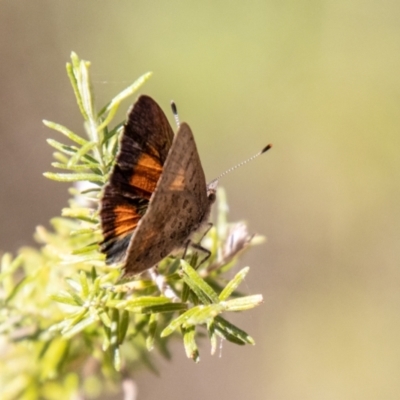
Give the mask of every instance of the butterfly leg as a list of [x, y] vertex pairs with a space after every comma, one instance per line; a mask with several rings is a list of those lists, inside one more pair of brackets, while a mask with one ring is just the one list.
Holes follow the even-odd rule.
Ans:
[[213, 227], [213, 223], [210, 222], [206, 224], [208, 225], [206, 230], [205, 230], [198, 243], [202, 243], [201, 242], [211, 229]]
[[198, 265], [197, 268], [209, 259], [211, 255], [211, 251], [210, 251], [202, 246], [201, 243], [205, 236], [206, 236], [213, 226], [213, 223], [210, 222], [206, 225], [208, 225], [200, 239], [197, 243], [190, 242], [191, 247], [204, 253], [205, 253], [205, 256]]
[[206, 261], [211, 256], [211, 252], [200, 244], [201, 242], [213, 226], [213, 224], [211, 223], [207, 223], [208, 227], [207, 228], [204, 232], [197, 244], [193, 242], [189, 239], [185, 244], [184, 251], [181, 259], [185, 259], [189, 246], [206, 254], [205, 256], [198, 265], [197, 267], [198, 267]]
[[205, 253], [205, 257], [198, 263], [197, 268], [199, 267], [210, 258], [211, 254], [211, 251], [200, 245], [200, 243], [195, 243], [191, 242], [190, 245], [191, 247], [204, 253]]
[[191, 244], [191, 240], [190, 239], [185, 243], [184, 250], [183, 254], [181, 258], [184, 259], [185, 259], [187, 252], [188, 249]]

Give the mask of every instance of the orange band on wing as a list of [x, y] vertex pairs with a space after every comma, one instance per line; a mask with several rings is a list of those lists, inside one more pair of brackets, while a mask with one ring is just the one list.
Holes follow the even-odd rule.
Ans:
[[131, 206], [125, 205], [119, 205], [114, 208], [113, 212], [115, 216], [115, 219], [113, 224], [114, 228], [113, 236], [119, 236], [128, 233], [135, 229], [141, 217], [136, 208]]
[[145, 192], [149, 193], [149, 198], [154, 191], [159, 178], [162, 172], [162, 166], [158, 160], [148, 154], [144, 153], [141, 156], [138, 162], [135, 166], [130, 182], [131, 185], [140, 189]]
[[180, 169], [177, 173], [174, 179], [170, 184], [168, 188], [169, 190], [176, 191], [180, 191], [184, 190], [185, 186], [185, 171], [184, 169]]

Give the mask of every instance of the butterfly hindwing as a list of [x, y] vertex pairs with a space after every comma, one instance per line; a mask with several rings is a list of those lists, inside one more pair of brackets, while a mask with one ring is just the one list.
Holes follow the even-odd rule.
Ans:
[[107, 263], [119, 261], [124, 258], [130, 239], [140, 220], [146, 212], [148, 204], [163, 171], [163, 167], [173, 141], [174, 135], [166, 116], [156, 102], [148, 96], [141, 96], [128, 114], [128, 119], [124, 127], [121, 139], [119, 152], [108, 183], [105, 188], [101, 202], [100, 215], [104, 239], [101, 244], [101, 249], [106, 255]]

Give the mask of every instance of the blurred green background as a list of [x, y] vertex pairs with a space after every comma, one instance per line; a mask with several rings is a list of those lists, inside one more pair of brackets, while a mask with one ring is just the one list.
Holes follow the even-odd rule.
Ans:
[[71, 51], [92, 62], [92, 75], [99, 108], [115, 94], [147, 70], [155, 73], [141, 91], [154, 97], [170, 117], [169, 101], [175, 99], [182, 120], [191, 123], [208, 180], [272, 142], [275, 147], [260, 159], [223, 178], [221, 183], [227, 190], [232, 220], [247, 219], [251, 230], [268, 236], [267, 243], [250, 251], [239, 264], [252, 266], [246, 285], [248, 293], [263, 293], [266, 302], [254, 311], [234, 319], [256, 339], [256, 346], [243, 348], [224, 343], [218, 356], [210, 357], [207, 343], [202, 344], [202, 360], [198, 366], [185, 358], [180, 342], [175, 343], [173, 362], [160, 361], [160, 378], [145, 371], [136, 374], [140, 399], [284, 399], [400, 399], [400, 246], [399, 131], [400, 119], [400, 3], [394, 1], [318, 0], [210, 1], [1, 0], [0, 5], [0, 249], [15, 251], [20, 245], [31, 244], [34, 228], [58, 214], [68, 198], [66, 185], [45, 180], [41, 173], [50, 169], [52, 150], [44, 140], [55, 135], [40, 123], [45, 117], [82, 133], [81, 120], [64, 68]]

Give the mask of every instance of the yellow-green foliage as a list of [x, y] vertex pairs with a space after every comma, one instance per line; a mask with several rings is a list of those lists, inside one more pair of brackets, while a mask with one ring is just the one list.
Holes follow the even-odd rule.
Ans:
[[80, 137], [67, 128], [52, 122], [44, 121], [45, 125], [64, 135], [72, 142], [68, 146], [50, 138], [47, 142], [56, 149], [54, 167], [64, 169], [67, 173], [46, 173], [46, 177], [60, 181], [74, 182], [69, 207], [62, 210], [62, 216], [51, 220], [52, 230], [38, 227], [35, 235], [40, 249], [22, 248], [17, 257], [7, 254], [2, 256], [0, 276], [0, 399], [69, 399], [78, 394], [94, 396], [105, 391], [119, 390], [122, 377], [129, 377], [134, 367], [145, 366], [155, 369], [149, 357], [149, 351], [156, 347], [164, 356], [169, 357], [167, 343], [173, 333], [181, 335], [187, 356], [196, 361], [200, 360], [196, 339], [201, 330], [207, 332], [214, 352], [217, 344], [217, 337], [239, 344], [254, 343], [250, 336], [224, 319], [220, 314], [230, 311], [243, 311], [254, 307], [262, 301], [261, 295], [241, 296], [235, 291], [250, 269], [246, 266], [229, 281], [223, 275], [233, 267], [239, 253], [259, 240], [248, 234], [244, 223], [229, 224], [226, 219], [226, 204], [224, 192], [220, 189], [217, 222], [204, 239], [204, 245], [211, 249], [212, 256], [197, 270], [197, 253], [189, 251], [185, 260], [169, 257], [159, 264], [159, 274], [164, 280], [162, 286], [150, 274], [144, 274], [131, 281], [120, 283], [120, 268], [107, 266], [98, 248], [101, 237], [98, 213], [98, 203], [102, 188], [107, 181], [118, 147], [118, 136], [123, 124], [108, 128], [121, 102], [133, 93], [151, 74], [146, 74], [114, 98], [99, 113], [95, 111], [89, 76], [89, 63], [72, 54], [72, 62], [67, 64], [67, 70], [83, 118], [87, 138]]

